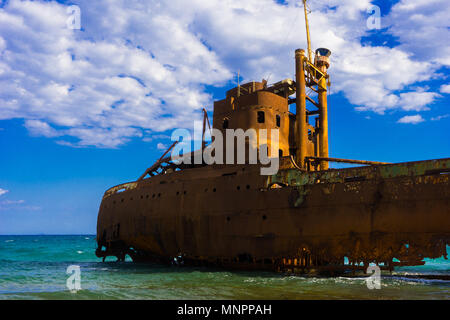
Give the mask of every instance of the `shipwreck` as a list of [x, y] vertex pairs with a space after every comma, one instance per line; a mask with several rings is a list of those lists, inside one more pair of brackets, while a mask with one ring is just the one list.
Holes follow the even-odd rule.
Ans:
[[[279, 171], [272, 175], [260, 175], [261, 164], [234, 164], [178, 163], [172, 160], [168, 151], [136, 180], [113, 187], [105, 192], [99, 210], [97, 228], [98, 257], [114, 256], [123, 261], [127, 254], [135, 261], [148, 261], [171, 264], [175, 261], [187, 265], [200, 265], [239, 269], [309, 272], [313, 270], [335, 271], [349, 269], [364, 269], [371, 262], [391, 271], [395, 266], [424, 265], [424, 258], [446, 257], [446, 247], [450, 239], [450, 158], [392, 164], [379, 162], [334, 158], [329, 156], [328, 145], [327, 85], [329, 81], [330, 51], [324, 47], [311, 52], [307, 17], [305, 8], [308, 50], [295, 50], [295, 79], [286, 79], [270, 85], [265, 81], [245, 83], [227, 91], [225, 99], [214, 102], [213, 128], [225, 133], [227, 129], [279, 130], [278, 152], [268, 155], [279, 159]], [[329, 162], [351, 163], [356, 166], [341, 169], [329, 168]], [[206, 111], [202, 128], [205, 132], [207, 119]], [[289, 111], [289, 106], [295, 104], [295, 114]], [[201, 152], [208, 147], [203, 142]]]

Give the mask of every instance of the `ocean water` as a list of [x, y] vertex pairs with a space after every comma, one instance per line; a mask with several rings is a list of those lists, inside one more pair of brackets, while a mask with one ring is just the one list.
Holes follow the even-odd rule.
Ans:
[[[427, 261], [426, 266], [398, 268], [392, 274], [383, 272], [381, 279], [381, 289], [368, 289], [365, 279], [350, 277], [312, 277], [285, 275], [268, 272], [233, 272], [213, 269], [155, 265], [151, 264], [134, 264], [131, 260], [123, 262], [115, 262], [115, 257], [103, 262], [94, 255], [96, 244], [94, 235], [77, 235], [73, 236], [0, 236], [0, 299], [196, 299], [450, 299], [450, 280], [431, 280], [419, 277], [424, 274], [436, 274], [450, 276], [450, 261], [443, 258]], [[80, 266], [81, 291], [71, 292], [65, 284], [69, 276], [66, 271], [71, 264]], [[405, 276], [416, 275], [414, 280]]]

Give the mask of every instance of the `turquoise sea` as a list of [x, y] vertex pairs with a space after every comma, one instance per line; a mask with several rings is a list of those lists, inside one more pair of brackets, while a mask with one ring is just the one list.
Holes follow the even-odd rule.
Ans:
[[[391, 274], [383, 272], [381, 279], [381, 289], [369, 290], [364, 278], [344, 277], [306, 277], [278, 274], [267, 272], [233, 272], [213, 269], [141, 264], [135, 264], [130, 261], [116, 262], [111, 258], [104, 263], [94, 255], [96, 244], [94, 235], [55, 236], [36, 236], [0, 236], [0, 299], [196, 299], [450, 299], [450, 281], [425, 279], [419, 275], [443, 275], [450, 278], [450, 261], [443, 259], [428, 260], [425, 266], [399, 268]], [[66, 272], [69, 265], [76, 265], [80, 267], [81, 291], [71, 293], [66, 286], [66, 281], [69, 276]], [[407, 278], [414, 274], [418, 278]]]

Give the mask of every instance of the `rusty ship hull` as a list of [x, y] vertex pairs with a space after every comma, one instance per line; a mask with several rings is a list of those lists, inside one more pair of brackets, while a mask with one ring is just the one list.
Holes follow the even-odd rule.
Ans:
[[[100, 207], [97, 227], [98, 257], [115, 256], [120, 260], [128, 253], [134, 261], [151, 261], [170, 263], [181, 257], [184, 263], [242, 268], [302, 271], [314, 269], [335, 269], [361, 266], [373, 262], [390, 269], [397, 265], [423, 265], [423, 258], [446, 257], [446, 246], [450, 239], [450, 188], [449, 177], [450, 159], [445, 159], [310, 172], [300, 171], [292, 167], [287, 159], [283, 159], [279, 172], [272, 176], [260, 176], [259, 166], [239, 165], [205, 166], [162, 175], [113, 187], [105, 193]], [[344, 265], [344, 257], [348, 258], [348, 265]]]

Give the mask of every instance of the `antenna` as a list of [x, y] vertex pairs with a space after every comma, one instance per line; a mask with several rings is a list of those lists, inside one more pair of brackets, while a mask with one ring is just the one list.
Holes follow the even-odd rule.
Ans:
[[307, 11], [306, 0], [303, 0], [304, 8], [305, 21], [306, 29], [307, 41], [308, 57], [310, 62], [312, 63], [312, 55], [310, 38], [309, 27], [307, 15]]
[[237, 94], [238, 98], [240, 95], [240, 77], [239, 75], [240, 71], [238, 68], [237, 79], [238, 88], [237, 86], [238, 89]]

